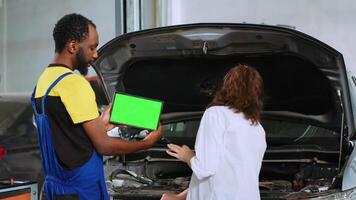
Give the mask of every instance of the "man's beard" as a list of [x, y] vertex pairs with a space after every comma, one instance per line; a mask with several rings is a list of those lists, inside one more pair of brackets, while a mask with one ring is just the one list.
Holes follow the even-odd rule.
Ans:
[[81, 48], [80, 48], [76, 55], [77, 66], [77, 70], [84, 76], [86, 76], [88, 73], [89, 61], [86, 60], [83, 49]]

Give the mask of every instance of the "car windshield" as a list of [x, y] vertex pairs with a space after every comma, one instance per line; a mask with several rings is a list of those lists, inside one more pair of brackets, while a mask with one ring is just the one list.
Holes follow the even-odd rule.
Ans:
[[[291, 122], [276, 120], [263, 120], [261, 124], [265, 128], [268, 146], [268, 149], [301, 148], [306, 149], [306, 148], [322, 150], [338, 150], [340, 134], [332, 130], [327, 129], [306, 124]], [[198, 119], [193, 121], [188, 121], [166, 124], [164, 128], [164, 137], [170, 142], [180, 144], [186, 144], [192, 147], [194, 146], [195, 139], [198, 129], [200, 121]]]
[[5, 130], [9, 128], [16, 120], [26, 108], [26, 104], [22, 103], [10, 102], [0, 102], [0, 107], [1, 111], [0, 116], [0, 136], [4, 135], [9, 133], [5, 131]]
[[35, 127], [32, 120], [33, 114], [31, 105], [27, 102], [4, 101], [0, 101], [0, 107], [1, 111], [0, 116], [0, 146], [11, 147], [15, 144], [15, 146], [24, 145], [37, 145], [37, 136]]

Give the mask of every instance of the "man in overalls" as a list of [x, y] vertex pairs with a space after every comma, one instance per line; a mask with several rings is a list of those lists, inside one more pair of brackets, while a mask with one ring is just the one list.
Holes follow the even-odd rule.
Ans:
[[39, 140], [45, 176], [44, 189], [47, 199], [64, 199], [97, 200], [108, 199], [103, 170], [102, 155], [120, 155], [148, 148], [162, 137], [162, 127], [152, 132], [143, 140], [135, 142], [111, 138], [107, 136], [109, 116], [109, 109], [107, 109], [99, 116], [94, 92], [88, 82], [83, 76], [71, 72], [76, 69], [84, 75], [87, 73], [88, 64], [97, 58], [98, 34], [92, 21], [78, 14], [69, 14], [60, 19], [54, 27], [53, 34], [55, 45], [55, 55], [52, 62], [41, 75], [36, 86], [32, 99], [39, 136]]

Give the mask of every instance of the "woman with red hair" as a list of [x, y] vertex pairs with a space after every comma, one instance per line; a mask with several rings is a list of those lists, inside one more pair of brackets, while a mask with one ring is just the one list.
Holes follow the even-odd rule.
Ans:
[[189, 188], [178, 195], [167, 194], [163, 194], [162, 200], [173, 199], [206, 200], [212, 199], [245, 200], [255, 200], [260, 199], [259, 188], [259, 174], [266, 146], [265, 132], [260, 123], [261, 118], [260, 114], [263, 106], [263, 81], [258, 71], [250, 66], [239, 64], [229, 70], [224, 79], [221, 89], [218, 91], [202, 117], [197, 135], [195, 146], [195, 152], [185, 145], [181, 146], [169, 143], [167, 153], [188, 164], [191, 168], [193, 172], [190, 183]]

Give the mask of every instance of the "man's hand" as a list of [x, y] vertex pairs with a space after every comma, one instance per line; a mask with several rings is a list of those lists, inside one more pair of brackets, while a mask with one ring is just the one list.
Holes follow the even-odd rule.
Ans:
[[108, 131], [112, 130], [115, 126], [113, 124], [109, 123], [110, 117], [110, 113], [112, 105], [112, 103], [109, 103], [109, 105], [105, 107], [105, 108], [100, 117], [103, 122], [105, 126], [106, 131]]
[[100, 117], [103, 122], [105, 125], [106, 132], [107, 131], [109, 131], [116, 127], [123, 128], [127, 128], [127, 126], [125, 125], [121, 125], [111, 124], [110, 121], [110, 112], [112, 107], [112, 103], [111, 103], [107, 106], [106, 106], [103, 112]]
[[169, 149], [165, 151], [168, 152], [166, 153], [182, 161], [187, 163], [190, 167], [191, 166], [190, 162], [191, 158], [195, 156], [195, 154], [193, 150], [192, 150], [187, 146], [186, 145], [180, 146], [173, 144], [169, 144], [167, 145]]
[[147, 142], [151, 145], [149, 146], [153, 146], [156, 142], [162, 138], [163, 130], [163, 125], [162, 127], [161, 123], [156, 131], [153, 131], [147, 134], [147, 136], [142, 140]]

